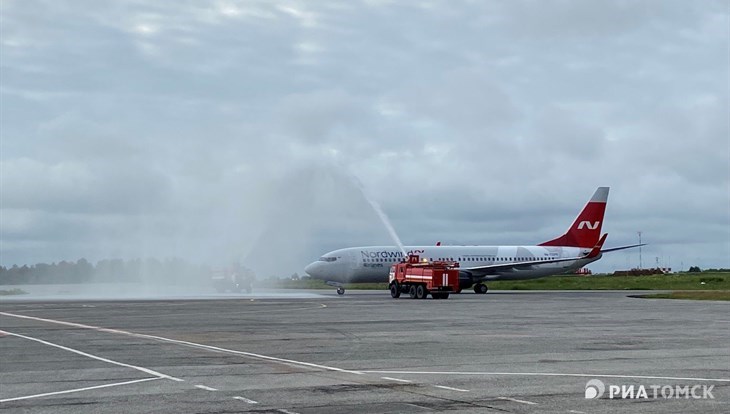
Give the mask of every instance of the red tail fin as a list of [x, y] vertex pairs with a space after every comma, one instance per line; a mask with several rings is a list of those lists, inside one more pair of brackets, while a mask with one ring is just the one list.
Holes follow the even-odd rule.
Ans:
[[540, 244], [542, 246], [563, 246], [572, 247], [593, 248], [598, 243], [601, 233], [601, 229], [609, 191], [609, 187], [599, 187], [565, 234], [557, 238]]

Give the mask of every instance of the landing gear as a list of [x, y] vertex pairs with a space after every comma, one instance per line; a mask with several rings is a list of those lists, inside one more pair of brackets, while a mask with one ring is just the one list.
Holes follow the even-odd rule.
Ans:
[[481, 283], [474, 285], [474, 292], [478, 294], [485, 294], [488, 292], [488, 288], [487, 285]]
[[329, 281], [325, 281], [325, 283], [329, 286], [335, 287], [338, 295], [344, 295], [345, 291], [344, 285], [343, 284], [339, 282]]
[[391, 282], [390, 289], [391, 297], [394, 298], [399, 298], [401, 294], [400, 288], [400, 284], [399, 286], [398, 282], [393, 282], [392, 284]]

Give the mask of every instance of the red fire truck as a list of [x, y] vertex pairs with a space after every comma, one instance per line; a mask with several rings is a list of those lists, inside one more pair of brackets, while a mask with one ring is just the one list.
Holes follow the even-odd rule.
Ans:
[[389, 286], [392, 298], [398, 298], [403, 293], [408, 293], [411, 298], [423, 299], [429, 294], [435, 299], [447, 299], [450, 293], [459, 291], [459, 274], [458, 263], [454, 262], [436, 261], [421, 261], [418, 255], [410, 255], [407, 260], [393, 265], [390, 270], [389, 279]]

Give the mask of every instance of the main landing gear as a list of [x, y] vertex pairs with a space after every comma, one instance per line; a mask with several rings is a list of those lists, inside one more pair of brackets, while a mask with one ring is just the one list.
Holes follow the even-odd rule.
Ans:
[[477, 283], [479, 284], [474, 285], [474, 292], [478, 294], [486, 294], [488, 291], [488, 286], [482, 283]]
[[338, 295], [344, 295], [345, 291], [344, 287], [338, 287], [336, 291], [337, 291]]

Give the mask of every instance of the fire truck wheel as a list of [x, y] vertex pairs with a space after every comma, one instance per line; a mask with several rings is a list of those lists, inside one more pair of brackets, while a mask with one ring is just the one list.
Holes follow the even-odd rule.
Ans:
[[392, 298], [396, 298], [400, 297], [401, 291], [400, 292], [400, 287], [397, 282], [395, 282], [390, 285], [390, 290], [391, 296]]
[[488, 290], [488, 287], [484, 284], [479, 283], [474, 286], [474, 292], [478, 294], [486, 294]]
[[427, 295], [428, 294], [424, 286], [422, 285], [418, 285], [418, 286], [416, 289], [416, 297], [419, 299], [424, 299]]
[[344, 295], [345, 291], [345, 289], [341, 287], [337, 288], [337, 291], [338, 295]]
[[415, 285], [411, 285], [409, 291], [409, 296], [411, 299], [415, 299], [417, 296], [417, 290]]

